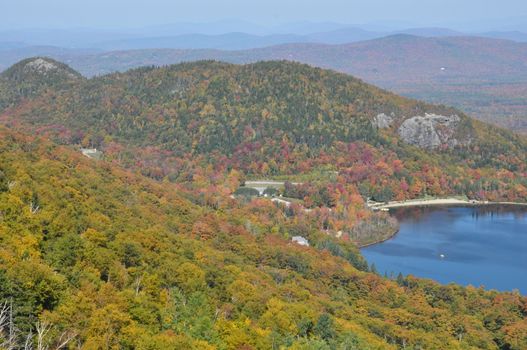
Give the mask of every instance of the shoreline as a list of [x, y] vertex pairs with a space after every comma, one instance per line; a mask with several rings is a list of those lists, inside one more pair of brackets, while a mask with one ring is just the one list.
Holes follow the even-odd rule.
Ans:
[[[377, 203], [367, 206], [373, 210], [380, 210], [385, 209], [385, 210], [398, 208], [409, 207], [443, 206], [482, 206], [501, 205], [522, 206], [527, 207], [527, 203], [517, 202], [498, 202], [461, 200], [457, 198], [448, 198], [424, 200], [425, 199], [417, 200], [413, 200], [384, 203], [386, 204]], [[398, 228], [390, 235], [377, 241], [363, 245], [357, 244], [358, 249], [366, 248], [375, 245], [383, 243], [395, 237], [399, 233], [400, 229]]]
[[421, 199], [402, 201], [383, 203], [377, 203], [369, 204], [368, 207], [373, 210], [381, 210], [404, 207], [410, 207], [443, 206], [453, 205], [472, 206], [506, 205], [527, 206], [527, 203], [517, 202], [507, 202], [503, 201], [499, 202], [482, 201], [472, 200], [464, 200], [452, 197], [451, 198], [431, 199]]
[[357, 246], [359, 250], [365, 248], [375, 245], [383, 243], [393, 238], [399, 233], [400, 229], [398, 227], [396, 231], [389, 235], [389, 236], [377, 241], [362, 245], [357, 244]]

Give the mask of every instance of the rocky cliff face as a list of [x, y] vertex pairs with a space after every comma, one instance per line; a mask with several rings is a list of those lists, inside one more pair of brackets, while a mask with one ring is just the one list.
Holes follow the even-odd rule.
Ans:
[[415, 116], [404, 121], [398, 129], [398, 134], [404, 142], [426, 149], [435, 149], [443, 145], [451, 147], [467, 142], [456, 139], [455, 135], [461, 119], [458, 115], [446, 116], [431, 114], [425, 114], [425, 116]]
[[373, 126], [382, 129], [390, 128], [392, 125], [394, 121], [394, 117], [393, 112], [391, 115], [387, 115], [383, 113], [381, 113], [374, 117], [373, 121], [372, 122]]

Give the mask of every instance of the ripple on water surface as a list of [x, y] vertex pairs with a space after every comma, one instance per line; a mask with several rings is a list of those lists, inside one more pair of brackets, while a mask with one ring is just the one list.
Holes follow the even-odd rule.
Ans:
[[400, 231], [395, 237], [385, 242], [362, 249], [363, 254], [371, 265], [373, 262], [380, 273], [397, 274], [401, 272], [406, 275], [411, 274], [415, 276], [434, 279], [442, 283], [454, 282], [465, 285], [483, 286], [488, 289], [507, 290], [519, 289], [522, 294], [527, 294], [527, 207], [513, 206], [484, 206], [486, 207], [412, 208], [403, 208], [392, 210], [392, 215], [396, 216], [400, 222]]

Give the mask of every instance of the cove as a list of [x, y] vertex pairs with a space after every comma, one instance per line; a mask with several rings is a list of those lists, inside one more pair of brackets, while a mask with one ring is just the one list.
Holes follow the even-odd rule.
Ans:
[[412, 275], [418, 277], [432, 279], [444, 284], [454, 283], [504, 291], [519, 290], [521, 294], [527, 295], [527, 207], [498, 205], [500, 206], [450, 207], [418, 207], [391, 209], [390, 214], [395, 216], [400, 222], [400, 230], [391, 240], [361, 249], [369, 264], [373, 263], [380, 274], [396, 275], [400, 272], [404, 275]]

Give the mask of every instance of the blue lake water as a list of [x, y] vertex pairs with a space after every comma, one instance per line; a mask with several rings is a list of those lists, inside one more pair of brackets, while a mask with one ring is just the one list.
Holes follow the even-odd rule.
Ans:
[[418, 277], [429, 278], [446, 284], [452, 282], [464, 285], [483, 286], [488, 289], [495, 289], [503, 291], [519, 290], [522, 294], [527, 295], [527, 208], [515, 206], [488, 206], [483, 207], [403, 208], [391, 210], [391, 214], [397, 217], [400, 223], [400, 231], [396, 236], [385, 242], [362, 249], [362, 253], [370, 264], [374, 263], [378, 272], [397, 275], [400, 271], [404, 276], [410, 274]]

